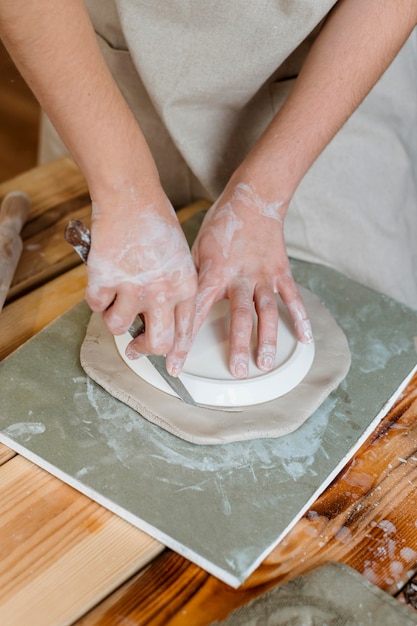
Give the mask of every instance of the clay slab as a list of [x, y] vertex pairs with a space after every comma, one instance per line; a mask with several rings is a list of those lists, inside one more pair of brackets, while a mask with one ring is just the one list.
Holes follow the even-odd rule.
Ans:
[[416, 368], [414, 338], [417, 334], [417, 312], [361, 286], [327, 268], [297, 261], [293, 263], [294, 279], [320, 297], [344, 331], [350, 344], [352, 363], [348, 376], [299, 429], [285, 437], [211, 446], [198, 446], [182, 440], [152, 424], [88, 379], [79, 363], [79, 354], [90, 313], [85, 304], [78, 305], [2, 362], [0, 366], [0, 440], [52, 473], [193, 561], [232, 586], [238, 586], [284, 536], [331, 481], [373, 429], [401, 391]]
[[[194, 407], [178, 401], [174, 397], [132, 371], [116, 350], [114, 338], [107, 330], [101, 316], [95, 313], [91, 317], [80, 353], [80, 361], [85, 373], [112, 395], [128, 405], [152, 422], [189, 442], [204, 445], [213, 445], [264, 438], [273, 438], [285, 435], [298, 429], [313, 413], [346, 376], [350, 366], [350, 352], [345, 335], [317, 296], [308, 290], [298, 285], [312, 324], [315, 343], [302, 346], [315, 358], [307, 374], [302, 366], [297, 373], [301, 379], [296, 386], [283, 395], [278, 394], [280, 381], [286, 385], [294, 383], [287, 368], [287, 355], [291, 363], [297, 352], [297, 343], [294, 334], [287, 334], [291, 340], [289, 351], [278, 348], [278, 359], [281, 351], [284, 364], [266, 375], [238, 381], [230, 381], [231, 376], [222, 380], [205, 379], [204, 384], [213, 399], [220, 384], [220, 400], [225, 398], [223, 383], [230, 398], [234, 398], [236, 402], [233, 408], [199, 406]], [[195, 385], [191, 388], [188, 376], [180, 376], [197, 402], [201, 400], [197, 392], [202, 389], [201, 378], [195, 376]], [[207, 359], [204, 348], [196, 353], [201, 372]], [[239, 399], [260, 399], [261, 395], [263, 401], [249, 406], [239, 406]], [[223, 346], [217, 345], [218, 354], [222, 359], [216, 371], [224, 371], [226, 367], [223, 358]], [[153, 381], [158, 374], [153, 366], [144, 358], [129, 363], [135, 366], [146, 364], [155, 371]], [[227, 335], [228, 320], [222, 318], [225, 323], [219, 335]], [[276, 397], [266, 402], [262, 390]], [[258, 386], [258, 381], [262, 381], [263, 390]], [[284, 324], [281, 315], [279, 328]], [[298, 367], [298, 361], [289, 365]], [[214, 351], [210, 342], [209, 353]]]

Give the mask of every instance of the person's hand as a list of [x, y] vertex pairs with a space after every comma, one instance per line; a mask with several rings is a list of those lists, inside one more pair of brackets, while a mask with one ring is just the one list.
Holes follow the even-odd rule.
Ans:
[[230, 301], [230, 343], [229, 366], [232, 375], [238, 378], [245, 378], [248, 374], [249, 346], [253, 325], [253, 306], [258, 316], [258, 341], [255, 359], [258, 367], [266, 373], [271, 370], [275, 363], [278, 316], [276, 293], [279, 293], [293, 320], [297, 337], [303, 342], [312, 342], [311, 326], [302, 301], [291, 274], [283, 236], [283, 221], [287, 207], [280, 201], [266, 202], [254, 187], [243, 183], [229, 184], [222, 195], [207, 213], [192, 249], [193, 258], [199, 274], [199, 288], [197, 298], [194, 334], [196, 334], [214, 302], [227, 297]]
[[162, 190], [151, 202], [138, 201], [134, 196], [108, 211], [102, 211], [97, 203], [93, 203], [91, 250], [88, 259], [88, 284], [86, 299], [92, 310], [102, 312], [106, 324], [111, 333], [117, 335], [126, 332], [138, 313], [143, 313], [145, 320], [145, 332], [129, 344], [126, 353], [130, 358], [138, 358], [144, 354], [168, 354], [167, 367], [171, 374], [177, 375], [191, 344], [197, 285], [196, 272], [187, 243], [174, 211]]

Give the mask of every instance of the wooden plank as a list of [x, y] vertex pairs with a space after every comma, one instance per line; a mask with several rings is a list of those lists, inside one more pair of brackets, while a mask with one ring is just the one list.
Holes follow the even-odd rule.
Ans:
[[[117, 621], [152, 626], [205, 626], [215, 620], [222, 620], [234, 609], [244, 604], [267, 589], [330, 561], [344, 562], [357, 570], [373, 583], [393, 595], [413, 576], [417, 568], [417, 518], [416, 514], [417, 462], [417, 374], [403, 394], [402, 398], [383, 420], [380, 426], [362, 446], [354, 458], [281, 543], [239, 590], [233, 590], [181, 557], [167, 551], [145, 571], [132, 579], [79, 622], [79, 626], [110, 625]], [[176, 573], [165, 576], [166, 571]]]
[[0, 336], [0, 359], [4, 358], [22, 344], [33, 336], [43, 328], [78, 302], [83, 299], [87, 280], [85, 266], [80, 265], [71, 270], [6, 306], [1, 313]]
[[[217, 581], [197, 566], [191, 563], [170, 550], [166, 550], [153, 561], [151, 566], [143, 570], [137, 574], [89, 613], [76, 622], [77, 626], [90, 626], [94, 625], [107, 626], [113, 626], [118, 623], [139, 626], [151, 624], [155, 626], [168, 626], [170, 619], [176, 616], [183, 617], [184, 621], [177, 624], [210, 624], [211, 620], [204, 618], [204, 610], [201, 611], [200, 622], [194, 620], [196, 613], [191, 607], [193, 618], [189, 620], [187, 614], [195, 598], [199, 598], [201, 589], [207, 601], [208, 616], [210, 614], [209, 605], [217, 602]], [[233, 589], [227, 588], [232, 595], [236, 593]]]
[[52, 207], [61, 204], [64, 198], [77, 198], [88, 193], [86, 182], [75, 163], [69, 158], [63, 158], [32, 169], [7, 181], [0, 184], [0, 194], [1, 198], [9, 192], [18, 189], [25, 191], [30, 197], [32, 201], [32, 208], [27, 228], [31, 229], [30, 222]]
[[32, 205], [29, 217], [22, 231], [23, 251], [8, 296], [8, 303], [29, 290], [41, 285], [63, 272], [76, 266], [80, 261], [77, 255], [64, 239], [64, 228], [69, 219], [76, 218], [83, 219], [89, 223], [91, 209], [89, 195], [85, 181], [74, 163], [68, 158], [46, 164], [0, 185], [0, 197], [10, 189], [22, 189], [28, 193], [32, 201]]
[[13, 279], [7, 299], [8, 303], [64, 273], [80, 264], [81, 260], [78, 255], [64, 239], [64, 229], [70, 219], [80, 219], [90, 226], [91, 214], [91, 208], [89, 203], [85, 205], [85, 199], [83, 198], [79, 209], [71, 208], [71, 212], [55, 215], [54, 221], [37, 232], [33, 232], [30, 236], [26, 234], [23, 244], [24, 245], [21, 258]]
[[163, 546], [140, 531], [18, 455], [0, 468], [0, 497], [2, 504], [2, 514], [0, 520], [0, 542], [1, 550], [0, 571], [0, 623], [10, 626], [44, 626], [48, 624], [70, 624], [116, 587], [145, 565], [163, 550]]
[[4, 444], [0, 443], [0, 466], [5, 463], [16, 455], [16, 453], [12, 450], [6, 446]]

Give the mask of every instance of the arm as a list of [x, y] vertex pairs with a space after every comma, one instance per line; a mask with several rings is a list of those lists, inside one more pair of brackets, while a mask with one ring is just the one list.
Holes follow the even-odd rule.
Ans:
[[19, 69], [58, 131], [86, 178], [93, 203], [92, 246], [89, 258], [89, 284], [86, 296], [92, 309], [103, 312], [108, 327], [115, 334], [124, 332], [138, 312], [144, 312], [148, 331], [136, 340], [131, 352], [133, 357], [138, 352], [173, 353], [170, 360], [175, 363], [177, 351], [182, 355], [188, 348], [191, 332], [196, 286], [195, 269], [184, 237], [173, 210], [160, 185], [158, 174], [147, 144], [135, 119], [120, 92], [100, 52], [91, 23], [82, 0], [38, 0], [32, 3], [21, 0], [0, 0], [0, 35]]
[[[41, 0], [29, 3], [22, 0], [0, 0], [0, 34], [20, 71], [51, 119], [58, 132], [85, 175], [93, 190], [105, 186], [123, 185], [127, 178], [131, 179], [137, 174], [126, 158], [126, 145], [142, 158], [143, 179], [157, 180], [157, 174], [142, 134], [115, 83], [100, 53], [92, 26], [82, 0]], [[117, 120], [116, 124], [105, 127], [109, 119]]]
[[213, 303], [220, 298], [229, 297], [231, 306], [230, 369], [235, 376], [244, 378], [247, 372], [249, 339], [252, 329], [252, 308], [254, 302], [258, 317], [258, 332], [257, 365], [267, 372], [275, 362], [277, 315], [274, 293], [279, 292], [291, 313], [298, 337], [303, 341], [311, 341], [311, 331], [304, 307], [291, 275], [283, 234], [283, 223], [291, 197], [307, 170], [371, 89], [396, 55], [417, 22], [417, 3], [412, 0], [340, 0], [328, 17], [305, 62], [290, 96], [264, 133], [234, 174], [219, 199], [209, 212], [193, 248], [193, 256], [199, 272], [199, 289], [195, 333]]
[[253, 167], [253, 174], [259, 178], [265, 172], [263, 183], [272, 182], [277, 175], [285, 184], [283, 191], [283, 199], [288, 202], [304, 175], [316, 158], [363, 100], [395, 57], [416, 25], [417, 19], [417, 3], [411, 0], [339, 0], [329, 15], [304, 64], [295, 85], [286, 102], [243, 164], [244, 171]]

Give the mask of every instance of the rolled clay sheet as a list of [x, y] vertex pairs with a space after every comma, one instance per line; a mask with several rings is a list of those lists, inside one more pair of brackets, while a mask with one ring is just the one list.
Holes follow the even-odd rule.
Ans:
[[263, 438], [276, 438], [293, 432], [305, 422], [347, 375], [351, 361], [349, 345], [343, 332], [323, 303], [311, 291], [298, 286], [312, 324], [315, 346], [315, 355], [313, 363], [305, 378], [292, 390], [283, 396], [265, 403], [239, 408], [235, 411], [191, 406], [176, 398], [157, 389], [142, 379], [125, 364], [118, 352], [113, 337], [106, 328], [100, 314], [92, 314], [80, 352], [81, 364], [86, 374], [112, 395], [134, 409], [143, 417], [180, 438], [196, 444], [208, 445]]

